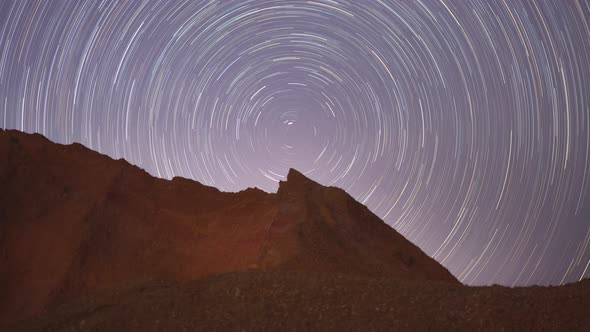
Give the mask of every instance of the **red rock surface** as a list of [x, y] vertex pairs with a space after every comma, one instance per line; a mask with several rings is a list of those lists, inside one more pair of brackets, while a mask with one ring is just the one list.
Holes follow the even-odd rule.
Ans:
[[77, 144], [59, 146], [40, 135], [0, 130], [0, 278], [0, 323], [8, 323], [41, 313], [59, 304], [149, 280], [188, 281], [219, 273], [256, 269], [387, 278], [391, 280], [434, 281], [461, 287], [459, 282], [443, 267], [391, 228], [341, 189], [321, 186], [294, 170], [290, 171], [286, 181], [281, 183], [277, 194], [270, 194], [253, 188], [237, 193], [225, 193], [190, 180], [178, 178], [169, 181], [156, 178], [123, 160], [114, 160]]
[[52, 313], [12, 326], [9, 331], [53, 331], [58, 332], [81, 331], [277, 331], [470, 331], [590, 331], [590, 281], [557, 287], [510, 288], [497, 286], [489, 287], [468, 287], [446, 282], [426, 281], [411, 281], [388, 278], [372, 278], [330, 274], [312, 274], [307, 272], [245, 271], [213, 276], [184, 283], [153, 283], [118, 289], [57, 308]]

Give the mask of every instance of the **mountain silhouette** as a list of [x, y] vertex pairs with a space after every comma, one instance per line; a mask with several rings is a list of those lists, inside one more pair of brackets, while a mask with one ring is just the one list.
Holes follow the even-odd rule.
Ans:
[[457, 280], [442, 266], [429, 257], [340, 188], [322, 186], [292, 168], [275, 195], [256, 189], [249, 189], [236, 193], [227, 193], [184, 178], [175, 178], [170, 181], [156, 178], [123, 160], [114, 160], [77, 144], [61, 145], [51, 142], [39, 134], [26, 134], [11, 130], [0, 131], [0, 182], [6, 194], [0, 197], [0, 247], [3, 253], [0, 280], [0, 315], [3, 322], [40, 313], [49, 306], [99, 290], [109, 289], [136, 280], [190, 280], [214, 274], [252, 269], [335, 273], [414, 280], [436, 280], [458, 284]]
[[116, 160], [88, 149], [79, 144], [62, 145], [51, 142], [39, 134], [27, 134], [12, 130], [0, 130], [0, 296], [0, 325], [11, 331], [54, 331], [271, 330], [455, 330], [590, 331], [590, 281], [557, 287], [466, 287], [444, 268], [341, 189], [322, 186], [292, 168], [275, 194], [251, 188], [232, 194], [180, 177], [169, 180], [156, 178], [123, 160]]

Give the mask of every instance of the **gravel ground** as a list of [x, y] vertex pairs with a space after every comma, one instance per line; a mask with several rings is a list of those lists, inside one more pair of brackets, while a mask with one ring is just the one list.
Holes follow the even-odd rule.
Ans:
[[220, 275], [185, 283], [153, 282], [94, 296], [80, 302], [62, 306], [43, 316], [23, 322], [6, 330], [13, 331], [281, 331], [321, 330], [326, 331], [389, 331], [396, 330], [419, 331], [590, 331], [590, 280], [559, 287], [540, 287], [510, 288], [497, 286], [487, 287], [469, 287], [440, 282], [420, 282], [303, 273], [247, 271]]

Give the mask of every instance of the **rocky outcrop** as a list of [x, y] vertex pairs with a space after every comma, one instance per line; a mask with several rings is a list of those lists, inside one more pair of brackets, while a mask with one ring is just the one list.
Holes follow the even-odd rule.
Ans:
[[0, 289], [0, 322], [8, 322], [42, 312], [58, 303], [66, 302], [92, 293], [150, 280], [185, 281], [221, 273], [254, 269], [375, 276], [406, 280], [428, 280], [460, 284], [445, 268], [429, 257], [341, 189], [322, 186], [292, 169], [276, 194], [250, 189], [235, 193], [226, 193], [187, 179], [175, 178], [171, 181], [155, 178], [123, 160], [114, 160], [77, 144], [59, 146], [40, 135], [0, 130]]

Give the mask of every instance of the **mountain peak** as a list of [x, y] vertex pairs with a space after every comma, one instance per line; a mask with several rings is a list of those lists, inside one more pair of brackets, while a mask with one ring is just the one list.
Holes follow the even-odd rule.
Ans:
[[290, 168], [288, 172], [286, 180], [289, 182], [313, 182], [313, 181], [304, 175], [304, 174], [293, 168]]
[[0, 287], [0, 316], [0, 323], [38, 313], [48, 303], [57, 303], [99, 290], [113, 289], [129, 281], [146, 279], [189, 280], [226, 272], [256, 269], [348, 274], [385, 277], [404, 280], [427, 280], [459, 283], [446, 269], [421, 251], [343, 190], [335, 187], [325, 187], [292, 168], [280, 183], [277, 196], [253, 189], [235, 193], [227, 193], [178, 177], [171, 181], [154, 178], [144, 171], [123, 161], [113, 159], [78, 145], [57, 145], [42, 137], [13, 131], [0, 131], [0, 182], [10, 195], [0, 195], [0, 220], [10, 220], [0, 224], [3, 280]]
[[278, 194], [288, 192], [301, 192], [304, 188], [308, 188], [311, 186], [322, 186], [304, 175], [304, 174], [293, 168], [290, 168], [287, 175], [285, 180], [279, 182]]

